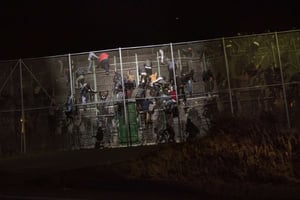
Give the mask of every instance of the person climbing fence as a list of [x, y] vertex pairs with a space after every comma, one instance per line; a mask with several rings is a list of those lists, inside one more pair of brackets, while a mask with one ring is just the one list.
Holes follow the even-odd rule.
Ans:
[[212, 72], [209, 68], [208, 70], [205, 70], [202, 75], [202, 80], [204, 81], [205, 85], [205, 92], [208, 93], [209, 96], [212, 91], [213, 91], [214, 87], [214, 77]]
[[105, 52], [101, 53], [98, 57], [98, 59], [102, 68], [104, 69], [106, 74], [108, 75], [109, 73], [109, 66], [110, 68], [109, 59], [109, 54]]

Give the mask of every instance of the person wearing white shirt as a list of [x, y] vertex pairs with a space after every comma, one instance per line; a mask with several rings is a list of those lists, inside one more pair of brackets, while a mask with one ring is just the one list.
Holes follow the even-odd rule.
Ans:
[[89, 65], [88, 66], [88, 73], [91, 73], [92, 72], [91, 69], [93, 66], [93, 62], [94, 58], [97, 59], [98, 57], [94, 52], [90, 52], [88, 57], [88, 61]]

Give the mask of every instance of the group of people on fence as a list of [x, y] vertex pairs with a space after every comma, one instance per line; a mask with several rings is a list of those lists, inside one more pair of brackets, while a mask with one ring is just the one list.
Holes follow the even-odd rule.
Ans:
[[[145, 113], [145, 118], [146, 128], [152, 127], [154, 132], [165, 132], [167, 129], [170, 134], [170, 141], [174, 141], [173, 118], [178, 115], [177, 102], [177, 98], [182, 99], [184, 105], [186, 102], [186, 95], [185, 88], [187, 88], [189, 97], [192, 95], [192, 83], [194, 80], [194, 71], [193, 69], [189, 72], [180, 76], [177, 75], [177, 64], [170, 59], [166, 59], [162, 60], [162, 64], [167, 64], [169, 75], [168, 80], [164, 77], [158, 77], [158, 72], [153, 70], [152, 62], [148, 58], [138, 69], [139, 81], [138, 85], [131, 70], [126, 70], [123, 76], [117, 71], [115, 71], [112, 81], [113, 87], [111, 91], [107, 91], [107, 94], [110, 92], [112, 98], [115, 98], [121, 100], [126, 99], [135, 98], [136, 104], [137, 112], [141, 111]], [[107, 75], [109, 71], [109, 53], [101, 53], [98, 57], [95, 53], [91, 52], [88, 57], [88, 70], [85, 72], [77, 67], [76, 74], [75, 88], [80, 89], [80, 101], [85, 111], [87, 101], [93, 101], [95, 95], [102, 95], [97, 91], [93, 90], [90, 85], [85, 79], [85, 73], [89, 73], [91, 73], [93, 68], [95, 59], [98, 59], [105, 71]], [[65, 112], [67, 117], [71, 117], [74, 101], [77, 102], [73, 96], [68, 96], [66, 104], [66, 110]], [[165, 120], [162, 121], [161, 111], [163, 111]], [[108, 94], [105, 100], [109, 101]], [[178, 93], [174, 90], [177, 89]]]

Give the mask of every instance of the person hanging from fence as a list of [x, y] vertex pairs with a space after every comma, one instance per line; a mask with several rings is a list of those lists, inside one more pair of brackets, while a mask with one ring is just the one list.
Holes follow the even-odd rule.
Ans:
[[187, 108], [185, 102], [181, 99], [179, 100], [178, 109], [178, 114], [180, 117], [180, 128], [183, 134], [184, 133], [185, 133], [186, 124], [187, 118], [187, 111], [186, 113]]
[[106, 110], [107, 103], [107, 99], [109, 95], [109, 91], [108, 90], [104, 91], [105, 90], [97, 92], [99, 93], [99, 103], [97, 104], [97, 108], [100, 113], [103, 114], [107, 114], [108, 112], [107, 108]]
[[187, 83], [187, 90], [189, 97], [192, 97], [193, 89], [193, 82], [191, 78], [190, 78]]
[[84, 81], [84, 77], [85, 79], [84, 75], [85, 73], [83, 69], [82, 68], [78, 68], [75, 72], [76, 79], [75, 82], [75, 88], [81, 88]]
[[209, 97], [211, 95], [209, 94], [213, 91], [214, 87], [214, 76], [211, 70], [209, 69], [204, 71], [203, 70], [202, 77], [203, 82], [204, 80], [205, 86], [205, 92], [208, 93]]
[[98, 60], [101, 66], [105, 71], [106, 75], [110, 74], [109, 73], [110, 64], [109, 63], [109, 57], [110, 57], [108, 53], [104, 52], [102, 53], [100, 53], [98, 57]]
[[74, 115], [73, 122], [73, 130], [71, 136], [71, 144], [73, 149], [79, 149], [80, 147], [80, 134], [81, 136], [80, 128], [83, 123], [82, 117], [80, 112], [79, 109], [75, 109], [74, 113], [73, 117]]
[[88, 101], [93, 102], [95, 99], [95, 95], [97, 95], [97, 91], [94, 90], [88, 82], [86, 86], [88, 90]]
[[124, 81], [125, 91], [125, 98], [131, 98], [131, 95], [133, 91], [133, 88], [134, 90], [136, 85], [134, 75], [129, 71], [131, 70], [129, 70]]
[[173, 128], [174, 124], [173, 117], [174, 117], [173, 112], [174, 105], [177, 104], [169, 96], [165, 96], [162, 100], [161, 98], [159, 103], [158, 101], [158, 107], [153, 109], [155, 110], [154, 111], [153, 116], [154, 114], [153, 121], [154, 132], [156, 135], [156, 142], [158, 143], [162, 143], [175, 142], [175, 132]]
[[157, 136], [159, 130], [163, 128], [160, 127], [163, 127], [164, 123], [164, 122], [160, 115], [160, 111], [163, 109], [161, 109], [161, 105], [160, 101], [155, 100], [153, 101], [153, 105], [152, 109], [153, 109], [151, 116], [152, 127], [152, 131], [154, 136]]
[[171, 97], [171, 99], [175, 101], [176, 103], [177, 98], [176, 91], [175, 91], [173, 86], [172, 85], [169, 91], [169, 93]]
[[82, 84], [80, 92], [81, 97], [82, 101], [81, 101], [84, 106], [84, 111], [86, 108], [86, 106], [88, 101], [92, 101], [94, 99], [94, 95], [98, 93], [92, 89], [89, 83], [85, 82], [86, 83]]
[[42, 87], [38, 84], [37, 83], [34, 87], [33, 91], [33, 95], [34, 99], [33, 98], [34, 102], [34, 105], [38, 106], [39, 105], [41, 106], [42, 105], [44, 93], [42, 91]]
[[192, 57], [193, 55], [193, 49], [190, 47], [186, 48], [181, 49], [181, 55], [184, 57]]
[[163, 49], [159, 49], [159, 54], [158, 58], [159, 58], [161, 64], [164, 64], [164, 53]]
[[67, 98], [67, 100], [65, 104], [65, 114], [68, 120], [69, 119], [73, 119], [72, 114], [73, 116], [73, 97], [71, 93], [70, 93]]
[[176, 74], [176, 79], [177, 91], [178, 93], [177, 94], [179, 99], [181, 99], [181, 97], [186, 104], [187, 98], [186, 100], [185, 88], [185, 84], [182, 80], [182, 77], [180, 77], [177, 75]]
[[83, 106], [84, 110], [86, 110], [87, 103], [88, 99], [88, 83], [84, 83], [81, 87], [80, 90], [81, 102]]
[[145, 84], [142, 83], [138, 86], [135, 98], [136, 99], [137, 111], [142, 111], [142, 106], [143, 100], [145, 97], [146, 90], [145, 88]]
[[151, 116], [150, 109], [149, 109], [151, 104], [153, 104], [153, 102], [148, 98], [147, 98], [143, 101], [142, 105], [142, 109], [145, 114], [146, 129], [147, 127], [148, 129], [151, 120]]
[[54, 95], [52, 95], [50, 101], [48, 116], [49, 126], [51, 133], [49, 134], [54, 134], [56, 127], [57, 118], [57, 114], [59, 109], [59, 106], [58, 106], [56, 101]]
[[192, 122], [191, 118], [188, 117], [187, 120], [185, 128], [187, 136], [187, 141], [191, 141], [195, 139], [200, 132], [198, 127]]
[[91, 69], [92, 69], [94, 62], [95, 59], [98, 59], [98, 57], [94, 52], [90, 52], [88, 56], [88, 73], [92, 73]]
[[155, 72], [150, 75], [149, 76], [149, 82], [150, 80], [149, 86], [151, 86], [152, 87], [154, 82], [156, 82], [158, 76], [157, 72]]
[[170, 59], [168, 58], [165, 60], [167, 60], [169, 75], [169, 81], [170, 83], [174, 82], [174, 74], [176, 75], [177, 64]]
[[95, 146], [95, 149], [103, 148], [104, 147], [102, 143], [103, 143], [104, 135], [103, 127], [101, 126], [100, 125], [97, 129], [96, 136], [92, 136], [95, 138], [96, 138], [95, 144], [94, 148]]
[[152, 63], [148, 58], [145, 63], [145, 70], [148, 77], [151, 75], [152, 75]]
[[113, 87], [114, 94], [117, 94], [121, 89], [122, 91], [122, 78], [121, 74], [116, 71], [115, 72], [113, 79], [114, 85], [114, 89]]
[[147, 81], [146, 80], [146, 76], [147, 76], [145, 68], [145, 64], [141, 65], [140, 65], [138, 69], [139, 76], [140, 82], [141, 83], [146, 83]]
[[60, 75], [61, 77], [65, 77], [67, 87], [68, 85], [69, 87], [70, 79], [70, 75], [69, 66], [61, 59], [60, 59], [56, 62], [58, 62], [60, 70]]
[[134, 74], [130, 71], [132, 70], [129, 70], [126, 76], [126, 81], [131, 84], [132, 84], [133, 90], [136, 86], [136, 82]]

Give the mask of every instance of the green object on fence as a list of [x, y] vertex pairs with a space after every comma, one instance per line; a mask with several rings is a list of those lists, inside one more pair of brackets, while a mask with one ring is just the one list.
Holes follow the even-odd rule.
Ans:
[[128, 145], [137, 143], [139, 142], [138, 137], [137, 117], [136, 112], [136, 106], [135, 102], [131, 101], [133, 102], [127, 102], [126, 106], [127, 106], [128, 125], [129, 126], [126, 126], [124, 116], [124, 112], [122, 116], [121, 116], [119, 129], [120, 139], [120, 143], [123, 144], [128, 144]]
[[135, 114], [136, 110], [136, 103], [133, 101], [131, 101], [127, 103], [127, 108], [128, 112], [134, 112]]
[[128, 140], [127, 132], [127, 128], [125, 124], [120, 124], [119, 129], [120, 143], [122, 144], [126, 144]]

